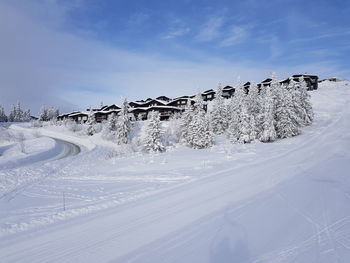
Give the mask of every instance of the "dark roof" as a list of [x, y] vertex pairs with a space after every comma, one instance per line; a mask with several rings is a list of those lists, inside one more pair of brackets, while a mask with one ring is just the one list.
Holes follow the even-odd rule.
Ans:
[[272, 81], [272, 79], [270, 78], [268, 78], [263, 81], [260, 83], [268, 83]]
[[210, 89], [205, 91], [204, 90], [203, 94], [208, 93], [216, 92], [212, 89]]
[[235, 88], [231, 86], [225, 86], [223, 89], [223, 91], [225, 91], [230, 90]]
[[292, 76], [293, 78], [304, 77], [314, 78], [318, 78], [319, 77], [315, 75], [305, 74], [297, 74]]

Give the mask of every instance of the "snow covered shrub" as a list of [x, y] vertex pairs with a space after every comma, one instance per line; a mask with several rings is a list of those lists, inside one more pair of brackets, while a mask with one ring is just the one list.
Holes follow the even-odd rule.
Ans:
[[79, 124], [72, 120], [68, 119], [66, 123], [65, 124], [65, 125], [69, 131], [76, 132], [81, 131], [83, 128], [81, 124]]
[[160, 120], [160, 113], [155, 111], [153, 111], [149, 113], [148, 120], [145, 131], [146, 132], [144, 140], [144, 149], [148, 152], [162, 152], [166, 149], [165, 148], [161, 139], [162, 133], [162, 126]]
[[168, 122], [164, 123], [165, 124], [163, 137], [165, 146], [172, 146], [180, 142], [181, 132], [181, 114], [173, 114], [175, 115], [171, 116]]
[[36, 121], [31, 121], [31, 127], [36, 128], [38, 128], [43, 127], [42, 122], [38, 120], [34, 120]]

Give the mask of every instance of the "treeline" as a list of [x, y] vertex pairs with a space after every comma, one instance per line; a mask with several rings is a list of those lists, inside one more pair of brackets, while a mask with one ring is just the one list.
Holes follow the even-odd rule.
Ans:
[[[144, 124], [140, 126], [140, 122], [131, 122], [128, 113], [128, 102], [124, 101], [121, 111], [118, 115], [111, 115], [107, 122], [97, 124], [92, 110], [84, 127], [86, 134], [90, 136], [101, 132], [103, 138], [121, 145], [128, 144], [136, 145], [149, 152], [160, 152], [165, 150], [168, 145], [179, 143], [198, 149], [211, 147], [216, 135], [226, 136], [232, 143], [249, 143], [255, 140], [263, 142], [272, 142], [276, 140], [291, 137], [300, 134], [302, 127], [311, 124], [313, 120], [313, 112], [309, 94], [304, 79], [296, 82], [291, 79], [289, 84], [281, 84], [276, 80], [272, 81], [271, 85], [259, 88], [256, 84], [252, 83], [248, 91], [241, 85], [237, 86], [233, 98], [227, 99], [222, 98], [222, 86], [218, 85], [216, 96], [206, 112], [201, 93], [195, 97], [195, 103], [188, 105], [182, 114], [176, 114], [167, 122], [161, 122], [159, 112], [151, 112]], [[75, 131], [82, 130], [77, 128], [78, 124], [68, 120], [63, 122]]]
[[[0, 122], [26, 122], [36, 118], [32, 117], [29, 109], [27, 110], [22, 110], [20, 103], [19, 102], [16, 104], [11, 106], [11, 111], [10, 109], [9, 115], [6, 115], [4, 108], [0, 105]], [[56, 120], [59, 115], [59, 111], [57, 108], [53, 107], [48, 108], [47, 106], [42, 106], [39, 113], [38, 118], [38, 120], [43, 121], [45, 121]]]
[[22, 110], [22, 109], [19, 102], [16, 104], [11, 106], [11, 109], [9, 115], [7, 116], [3, 107], [0, 104], [0, 122], [25, 122], [30, 120], [31, 119], [30, 110]]

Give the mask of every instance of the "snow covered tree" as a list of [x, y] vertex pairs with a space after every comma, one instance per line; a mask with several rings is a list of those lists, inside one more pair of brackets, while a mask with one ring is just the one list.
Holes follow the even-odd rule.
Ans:
[[49, 121], [48, 110], [48, 108], [44, 105], [40, 108], [39, 117], [39, 121]]
[[227, 109], [225, 104], [224, 99], [222, 96], [223, 91], [222, 90], [221, 84], [219, 82], [218, 87], [216, 92], [216, 96], [213, 102], [213, 108], [210, 115], [211, 117], [211, 121], [212, 129], [215, 134], [223, 134], [226, 130], [228, 126]]
[[30, 109], [26, 110], [28, 111], [23, 112], [22, 119], [22, 121], [30, 121], [31, 119]]
[[229, 119], [229, 124], [227, 132], [228, 137], [232, 143], [242, 142], [241, 135], [242, 124], [241, 123], [242, 113], [242, 109], [246, 110], [246, 95], [244, 89], [242, 85], [238, 85], [235, 89], [234, 95], [228, 105]]
[[52, 107], [47, 110], [47, 114], [48, 120], [56, 120], [59, 115], [59, 110], [57, 108], [53, 107]]
[[117, 120], [116, 129], [116, 140], [117, 144], [127, 144], [129, 141], [129, 135], [131, 128], [131, 122], [128, 115], [128, 103], [126, 99], [125, 99], [121, 108], [121, 110]]
[[109, 132], [114, 132], [116, 131], [117, 123], [117, 116], [114, 112], [109, 116], [107, 124], [107, 128]]
[[148, 122], [146, 128], [146, 132], [143, 144], [144, 144], [144, 149], [148, 152], [161, 152], [165, 150], [165, 148], [161, 140], [162, 132], [162, 130], [160, 118], [160, 113], [156, 111], [151, 111], [148, 116]]
[[271, 142], [276, 140], [277, 136], [275, 128], [275, 111], [274, 98], [271, 89], [268, 85], [265, 89], [264, 103], [263, 108], [263, 115], [262, 132], [261, 132], [259, 140], [263, 142]]
[[240, 118], [240, 122], [238, 126], [239, 134], [238, 140], [236, 140], [240, 143], [249, 143], [251, 140], [251, 135], [250, 118], [247, 107], [245, 103], [243, 103], [242, 106], [241, 114]]
[[298, 116], [297, 112], [295, 111], [292, 94], [290, 90], [286, 89], [284, 86], [280, 86], [279, 97], [276, 107], [276, 111], [275, 115], [276, 121], [276, 133], [279, 138], [286, 138], [294, 136], [299, 134], [300, 132], [301, 121]]
[[7, 122], [8, 120], [8, 119], [5, 113], [4, 109], [0, 104], [0, 122]]
[[87, 131], [86, 129], [87, 135], [91, 136], [95, 134], [96, 131], [94, 126], [96, 123], [95, 115], [93, 111], [92, 112], [91, 107], [89, 113], [89, 114], [87, 122], [86, 122], [88, 126], [87, 127]]
[[8, 119], [11, 122], [18, 122], [29, 121], [30, 119], [30, 110], [29, 110], [25, 112], [24, 113], [22, 109], [21, 108], [19, 101], [16, 105], [12, 105]]
[[195, 98], [195, 103], [193, 109], [189, 114], [190, 118], [189, 117], [190, 121], [187, 127], [186, 136], [185, 140], [190, 147], [198, 149], [211, 147], [213, 139], [212, 132], [210, 128], [210, 123], [203, 108], [203, 100], [200, 92]]
[[299, 83], [291, 82], [293, 93], [295, 103], [297, 103], [296, 107], [298, 112], [298, 114], [303, 123], [303, 125], [309, 125], [313, 122], [314, 115], [311, 102], [310, 101], [310, 96], [308, 92], [307, 91], [307, 85], [303, 77], [299, 78]]
[[186, 106], [184, 111], [181, 116], [179, 128], [180, 129], [179, 133], [180, 141], [187, 144], [187, 142], [189, 139], [188, 128], [193, 118], [194, 106], [188, 100], [188, 104]]

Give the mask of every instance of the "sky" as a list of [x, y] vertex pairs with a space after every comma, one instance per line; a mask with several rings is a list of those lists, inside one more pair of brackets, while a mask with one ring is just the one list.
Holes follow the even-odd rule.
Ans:
[[19, 101], [24, 109], [30, 108], [35, 116], [42, 105], [59, 107], [62, 112], [97, 107], [101, 104], [120, 103], [123, 98], [134, 100], [165, 95], [172, 97], [193, 94], [216, 87], [219, 82], [225, 85], [235, 85], [237, 79], [260, 82], [275, 72], [280, 79], [299, 73], [317, 74], [320, 78], [337, 77], [350, 80], [350, 4], [349, 0], [270, 0], [266, 1], [254, 0], [239, 1], [231, 0], [204, 1], [194, 0], [50, 0], [0, 0], [0, 104], [8, 110], [10, 105]]

